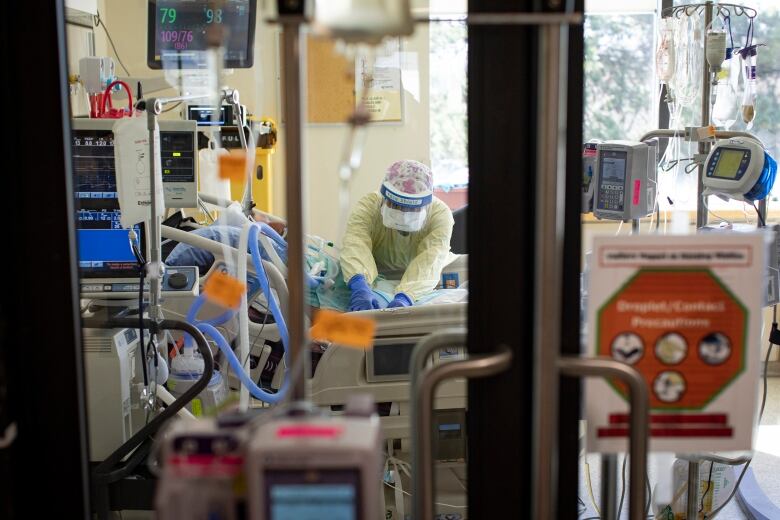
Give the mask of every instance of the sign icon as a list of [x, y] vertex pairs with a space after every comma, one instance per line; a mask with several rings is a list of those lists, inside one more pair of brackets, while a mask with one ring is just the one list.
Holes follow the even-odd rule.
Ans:
[[641, 338], [636, 334], [629, 332], [624, 332], [615, 337], [610, 346], [612, 357], [616, 360], [632, 365], [641, 359], [644, 354], [644, 345]]
[[679, 372], [673, 371], [664, 371], [657, 376], [653, 382], [653, 391], [657, 398], [662, 401], [668, 403], [679, 401], [682, 397], [686, 390], [686, 383], [684, 377]]
[[675, 332], [671, 332], [663, 335], [658, 339], [655, 345], [655, 355], [660, 361], [667, 365], [675, 365], [681, 362], [687, 356], [688, 348], [687, 342], [681, 334]]
[[699, 355], [703, 361], [709, 365], [719, 365], [725, 362], [730, 358], [732, 350], [731, 342], [727, 336], [719, 332], [715, 332], [704, 336], [698, 345]]

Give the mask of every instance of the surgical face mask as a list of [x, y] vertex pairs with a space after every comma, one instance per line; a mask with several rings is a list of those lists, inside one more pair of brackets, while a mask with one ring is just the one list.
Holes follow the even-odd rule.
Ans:
[[386, 227], [406, 232], [415, 232], [420, 230], [424, 224], [427, 214], [427, 209], [422, 209], [419, 211], [404, 211], [388, 207], [385, 203], [381, 208], [381, 212], [383, 219], [383, 223]]

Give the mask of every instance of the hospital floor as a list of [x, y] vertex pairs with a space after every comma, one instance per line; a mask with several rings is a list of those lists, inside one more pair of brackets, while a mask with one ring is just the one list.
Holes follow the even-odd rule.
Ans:
[[[772, 502], [780, 506], [780, 377], [769, 377], [768, 382], [767, 400], [762, 424], [759, 429], [756, 452], [750, 465], [763, 491]], [[590, 498], [587, 486], [585, 464], [580, 464], [580, 497], [586, 508], [580, 515], [579, 519], [597, 518], [598, 514], [595, 509]], [[600, 456], [596, 454], [589, 454], [586, 459], [590, 467], [590, 476], [595, 499], [599, 501], [601, 488], [600, 475]], [[749, 518], [742, 512], [735, 497], [715, 518], [726, 520], [740, 520]], [[652, 487], [658, 482], [659, 473], [654, 463], [652, 454], [648, 466], [649, 477]], [[626, 498], [620, 519], [628, 519], [627, 504], [627, 490]], [[736, 477], [741, 470], [741, 466], [737, 470]], [[618, 495], [622, 487], [619, 482]]]

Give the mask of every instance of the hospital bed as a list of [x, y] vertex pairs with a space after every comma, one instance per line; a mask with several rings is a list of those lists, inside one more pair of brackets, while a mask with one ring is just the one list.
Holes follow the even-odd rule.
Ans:
[[[435, 299], [430, 304], [409, 307], [362, 311], [353, 314], [373, 319], [376, 325], [373, 348], [367, 350], [351, 348], [336, 344], [312, 344], [313, 373], [308, 381], [308, 394], [313, 403], [336, 414], [342, 413], [351, 394], [370, 394], [378, 405], [381, 427], [390, 459], [402, 464], [409, 464], [411, 448], [411, 402], [409, 363], [413, 348], [421, 338], [436, 331], [456, 327], [464, 327], [467, 319], [467, 303], [463, 301], [440, 303]], [[442, 508], [441, 513], [459, 513], [465, 505], [467, 384], [464, 379], [456, 379], [441, 383], [434, 400], [434, 425], [438, 434], [435, 453], [438, 497], [452, 507]], [[262, 303], [255, 302], [250, 309], [249, 338], [251, 366], [250, 375], [254, 381], [260, 381], [264, 371], [273, 370], [268, 387], [279, 389], [288, 371], [281, 356], [280, 334], [276, 324], [265, 322], [269, 315]], [[207, 249], [216, 255], [210, 273], [224, 265], [224, 255], [236, 250], [184, 231], [163, 227], [163, 237]], [[442, 286], [456, 279], [460, 289], [440, 289], [441, 297], [438, 301], [446, 301], [449, 295], [467, 292], [468, 280], [468, 257], [460, 255], [443, 269]], [[288, 293], [283, 273], [269, 261], [271, 284], [285, 309]], [[429, 360], [430, 365], [464, 357], [464, 346], [453, 345], [436, 352]], [[385, 503], [394, 510], [405, 495], [386, 484]], [[409, 490], [410, 482], [407, 477], [396, 472], [394, 486]], [[237, 387], [237, 380], [227, 377], [233, 387]], [[227, 337], [231, 336], [231, 330], [222, 330]], [[263, 406], [258, 402], [252, 401], [252, 406]], [[254, 272], [249, 264], [249, 275]]]
[[[314, 354], [316, 365], [310, 381], [310, 394], [314, 403], [337, 411], [346, 404], [348, 395], [360, 392], [373, 394], [375, 402], [386, 405], [382, 419], [388, 438], [409, 438], [409, 395], [408, 362], [412, 347], [425, 335], [446, 328], [465, 326], [467, 304], [464, 296], [468, 284], [467, 255], [458, 255], [443, 269], [441, 286], [456, 279], [460, 289], [437, 289], [437, 296], [426, 305], [365, 311], [354, 314], [373, 319], [376, 324], [374, 349], [360, 350], [333, 344], [320, 346]], [[280, 340], [279, 328], [268, 317], [260, 295], [250, 308], [249, 340], [252, 363], [251, 376], [255, 381], [259, 380]], [[215, 262], [208, 274], [224, 267], [224, 254], [235, 250], [222, 244], [184, 231], [163, 226], [162, 236], [208, 250], [214, 254]], [[465, 409], [465, 390], [462, 384], [455, 382], [443, 385], [437, 409]], [[285, 309], [288, 295], [286, 284], [280, 266], [270, 270], [272, 285]], [[286, 368], [282, 362], [275, 368], [270, 386], [276, 390], [280, 387]], [[171, 302], [166, 310], [177, 318], [186, 314], [186, 302]], [[229, 324], [221, 329], [229, 340], [236, 337]], [[460, 356], [460, 352], [440, 352], [441, 360]], [[277, 264], [273, 260], [264, 264]], [[250, 275], [254, 269], [248, 265]], [[208, 312], [219, 313], [216, 308]]]

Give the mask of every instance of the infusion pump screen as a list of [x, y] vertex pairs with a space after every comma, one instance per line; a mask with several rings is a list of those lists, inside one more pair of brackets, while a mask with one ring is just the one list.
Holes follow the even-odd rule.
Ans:
[[266, 518], [273, 520], [318, 520], [324, 518], [335, 520], [357, 520], [360, 508], [359, 475], [357, 471], [347, 470], [329, 470], [285, 471], [265, 472], [266, 483]]
[[247, 68], [253, 65], [254, 24], [256, 0], [227, 0], [223, 2], [214, 2], [203, 0], [150, 0], [148, 16], [149, 30], [147, 62], [151, 68], [182, 68], [186, 69], [201, 68], [205, 63], [202, 51], [208, 50], [208, 31], [221, 29], [225, 35], [224, 57], [225, 65], [230, 68]]
[[621, 151], [601, 150], [599, 160], [598, 208], [604, 210], [622, 212], [624, 209], [626, 176], [627, 174], [627, 152]]
[[714, 172], [712, 176], [715, 177], [725, 179], [737, 179], [740, 168], [744, 158], [749, 157], [749, 152], [742, 150], [726, 149], [722, 149]]

